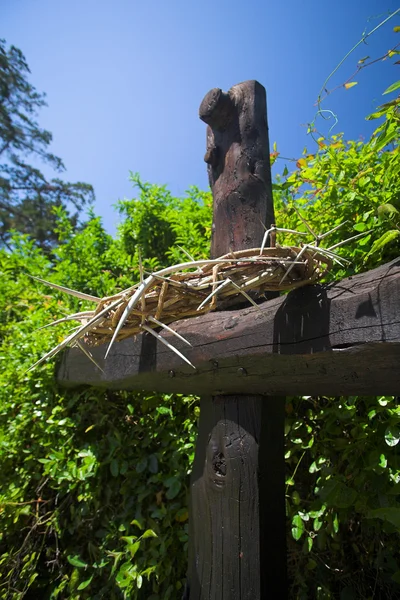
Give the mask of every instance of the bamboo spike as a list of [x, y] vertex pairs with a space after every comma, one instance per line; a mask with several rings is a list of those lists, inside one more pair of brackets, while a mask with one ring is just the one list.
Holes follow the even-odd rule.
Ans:
[[295, 234], [300, 235], [307, 235], [307, 233], [289, 229], [283, 228], [279, 228], [274, 226], [267, 230], [264, 235], [262, 243], [260, 249], [260, 254], [261, 256], [264, 249], [268, 239], [269, 234], [272, 232], [282, 232]]
[[159, 326], [165, 329], [177, 337], [182, 341], [188, 345], [192, 347], [192, 344], [182, 336], [174, 330], [154, 317], [150, 315], [147, 319], [155, 323]]
[[[194, 262], [196, 262], [193, 256], [192, 256], [182, 247], [178, 245], [176, 246], [190, 259]], [[195, 270], [200, 274], [204, 273], [203, 272], [201, 268], [199, 267]]]
[[143, 267], [141, 253], [139, 248], [138, 251], [138, 256], [139, 270], [140, 284], [144, 283], [143, 282]]
[[86, 300], [98, 303], [102, 300], [100, 298], [87, 294], [56, 284], [47, 281], [35, 276], [29, 275], [29, 277], [42, 283], [53, 288], [73, 296], [77, 297], [81, 299]]
[[230, 283], [231, 281], [230, 279], [226, 279], [221, 282], [214, 282], [214, 285], [218, 283], [220, 283], [220, 285], [211, 292], [202, 302], [197, 308], [197, 311], [200, 311], [207, 302], [213, 297], [224, 287]]
[[175, 280], [168, 277], [161, 276], [155, 273], [151, 273], [151, 272], [145, 270], [144, 273], [149, 276], [151, 275], [158, 279], [162, 281], [166, 281], [173, 285], [175, 285], [178, 287], [182, 286], [183, 285], [188, 285], [185, 283], [183, 283], [178, 280]]
[[43, 326], [38, 328], [37, 331], [39, 331], [46, 328], [51, 327], [58, 324], [72, 320], [80, 320], [93, 316], [93, 311], [88, 311], [86, 312], [78, 313], [61, 318], [54, 321]]
[[75, 336], [76, 332], [75, 331], [68, 336], [60, 343], [54, 348], [44, 355], [35, 363], [30, 367], [28, 368], [26, 372], [32, 371], [33, 369], [54, 356], [71, 342], [72, 342]]
[[274, 226], [267, 230], [266, 231], [263, 237], [260, 249], [260, 255], [262, 255], [264, 248], [268, 240], [268, 238], [269, 234], [273, 231], [276, 231], [276, 227]]
[[229, 280], [234, 288], [235, 287], [247, 300], [261, 312], [263, 312], [259, 305], [250, 297], [250, 295], [245, 292], [241, 287], [231, 280], [229, 278]]
[[202, 260], [193, 262], [183, 263], [166, 268], [156, 272], [145, 279], [142, 284], [138, 285], [134, 294], [129, 301], [121, 318], [114, 332], [105, 356], [106, 359], [116, 339], [118, 334], [129, 315], [131, 310], [137, 303], [141, 297], [154, 282], [157, 276], [164, 276], [175, 272], [184, 268], [196, 267], [198, 265], [209, 265], [211, 264], [216, 265], [221, 263], [244, 262], [249, 262], [249, 257], [239, 258], [240, 259]]
[[[294, 262], [285, 273], [281, 280], [280, 279], [279, 285], [281, 285], [285, 279], [289, 274], [293, 268], [294, 266]], [[297, 255], [295, 260], [298, 261], [298, 260], [305, 251], [306, 251], [307, 247], [305, 244], [303, 247]]]
[[195, 261], [194, 257], [189, 254], [189, 252], [187, 252], [184, 248], [179, 245], [176, 246], [192, 261], [195, 262]]
[[354, 240], [369, 234], [372, 233], [373, 230], [369, 230], [365, 232], [363, 232], [361, 233], [352, 237], [346, 239], [341, 242], [338, 243], [333, 246], [330, 247], [326, 250], [330, 251], [347, 243]]
[[166, 346], [171, 350], [177, 354], [177, 355], [194, 369], [196, 370], [196, 367], [179, 351], [164, 338], [152, 329], [149, 327], [145, 325], [141, 325], [142, 330], [143, 329], [155, 337]]
[[155, 276], [150, 275], [138, 286], [134, 294], [130, 299], [118, 323], [108, 347], [105, 355], [105, 359], [106, 359], [116, 339], [119, 332], [124, 324], [130, 313], [130, 312], [136, 305], [142, 296], [152, 284], [155, 280]]
[[327, 232], [318, 236], [320, 240], [321, 240], [328, 236], [335, 231], [343, 226], [350, 221], [346, 220], [344, 222], [338, 225]]
[[76, 331], [66, 338], [59, 344], [27, 370], [30, 371], [37, 366], [46, 360], [56, 355], [60, 351], [74, 341], [82, 336], [93, 327], [94, 323], [100, 319], [112, 308], [113, 308], [123, 301], [120, 299], [112, 304], [106, 307], [100, 312], [92, 318], [89, 322], [82, 326]]
[[89, 359], [104, 375], [104, 371], [97, 362], [94, 358], [92, 354], [78, 341], [77, 340], [76, 345]]
[[302, 216], [296, 206], [292, 205], [296, 213], [308, 230], [311, 235], [313, 236], [317, 243], [318, 239], [318, 236], [312, 229], [307, 222]]
[[[142, 315], [141, 320], [142, 324], [144, 324], [146, 319], [145, 315], [146, 307], [146, 303], [145, 294], [142, 294], [141, 299], [140, 297]], [[140, 280], [140, 284], [143, 284], [143, 267], [140, 249], [139, 250], [139, 268]]]
[[329, 249], [312, 246], [306, 245], [304, 245], [310, 249], [314, 250], [316, 254], [321, 254], [326, 256], [336, 262], [342, 266], [343, 266], [342, 262], [341, 261], [345, 262], [349, 264], [351, 261], [340, 256], [340, 257]]

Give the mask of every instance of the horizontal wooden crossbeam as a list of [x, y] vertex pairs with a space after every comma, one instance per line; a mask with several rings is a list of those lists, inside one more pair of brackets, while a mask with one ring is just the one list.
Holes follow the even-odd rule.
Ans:
[[105, 372], [100, 371], [76, 348], [66, 350], [58, 374], [59, 383], [65, 386], [93, 385], [105, 388], [217, 395], [227, 393], [278, 395], [303, 395], [400, 394], [400, 258], [371, 271], [345, 279], [330, 286], [316, 285], [305, 287], [255, 307], [214, 313], [176, 322], [172, 327], [192, 344], [192, 349], [164, 330], [161, 334], [197, 366], [194, 370], [152, 336], [145, 334], [115, 344], [105, 362], [106, 345], [89, 349]]

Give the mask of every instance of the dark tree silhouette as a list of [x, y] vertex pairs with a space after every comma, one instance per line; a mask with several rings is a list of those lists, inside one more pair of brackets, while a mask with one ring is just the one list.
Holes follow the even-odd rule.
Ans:
[[55, 172], [60, 173], [65, 170], [62, 160], [48, 151], [53, 136], [50, 132], [40, 128], [36, 120], [38, 110], [46, 105], [45, 95], [37, 92], [35, 88], [28, 80], [30, 71], [24, 56], [20, 50], [11, 45], [7, 50], [5, 40], [0, 40], [0, 244], [8, 244], [11, 229], [28, 234], [45, 250], [49, 251], [58, 238], [55, 232], [56, 216], [53, 207], [62, 207], [68, 212], [72, 225], [76, 228], [78, 221], [78, 216], [84, 205], [94, 200], [93, 186], [82, 182], [68, 183], [58, 178], [47, 179], [41, 171], [27, 162], [41, 163], [53, 168]]

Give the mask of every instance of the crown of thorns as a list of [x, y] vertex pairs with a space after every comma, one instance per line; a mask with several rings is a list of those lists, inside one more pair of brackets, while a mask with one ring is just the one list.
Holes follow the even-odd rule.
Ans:
[[265, 248], [269, 235], [272, 242], [277, 231], [303, 235], [308, 234], [272, 226], [265, 234], [261, 247], [229, 253], [216, 259], [193, 260], [168, 267], [152, 273], [145, 273], [139, 259], [140, 282], [110, 297], [100, 298], [86, 294], [34, 277], [38, 281], [69, 294], [96, 304], [95, 310], [88, 310], [56, 320], [45, 327], [68, 321], [77, 321], [81, 323], [59, 344], [35, 363], [30, 370], [54, 356], [67, 346], [78, 346], [100, 370], [88, 347], [109, 342], [105, 357], [107, 357], [114, 342], [137, 334], [146, 332], [154, 336], [193, 368], [193, 364], [156, 330], [162, 327], [190, 346], [190, 342], [168, 326], [172, 322], [215, 310], [221, 301], [241, 296], [262, 311], [255, 299], [262, 297], [266, 291], [289, 291], [317, 281], [330, 269], [333, 263], [350, 262], [332, 252], [335, 248], [361, 236], [355, 236], [327, 249], [319, 247], [319, 242], [342, 225], [318, 236], [311, 232], [315, 239], [313, 243], [296, 246], [276, 246]]

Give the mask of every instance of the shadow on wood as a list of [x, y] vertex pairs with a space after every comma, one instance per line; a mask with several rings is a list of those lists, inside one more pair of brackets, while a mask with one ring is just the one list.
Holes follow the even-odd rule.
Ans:
[[[284, 468], [284, 439], [281, 428], [284, 417], [284, 401], [261, 404], [258, 396], [242, 395], [235, 397], [213, 397], [202, 403], [202, 414], [191, 483], [191, 494], [192, 498], [189, 537], [194, 541], [190, 548], [189, 563], [192, 567], [185, 599], [198, 600], [205, 598], [228, 599], [285, 598], [286, 565], [282, 559], [287, 551], [281, 525], [285, 523], [284, 482], [282, 475]], [[259, 512], [258, 502], [263, 507]]]
[[192, 343], [191, 349], [166, 332], [161, 334], [186, 355], [197, 368], [192, 370], [170, 351], [148, 336], [140, 336], [115, 344], [107, 360], [103, 360], [106, 347], [90, 348], [104, 372], [99, 371], [77, 348], [66, 350], [58, 374], [58, 382], [64, 386], [92, 385], [112, 389], [146, 390], [210, 395], [225, 392], [300, 395], [398, 394], [400, 385], [400, 258], [371, 271], [354, 276], [328, 286], [308, 286], [265, 303], [261, 306], [210, 314], [176, 322], [172, 327]]

